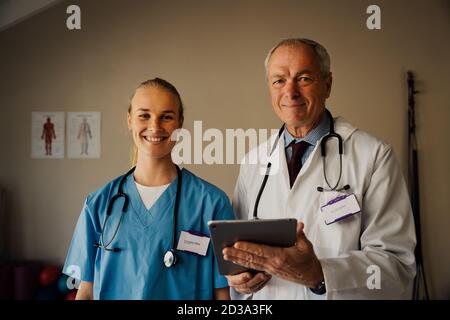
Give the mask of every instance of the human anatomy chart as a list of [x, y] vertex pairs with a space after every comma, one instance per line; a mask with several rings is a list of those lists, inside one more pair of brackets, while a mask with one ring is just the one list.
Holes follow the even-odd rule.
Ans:
[[31, 157], [37, 159], [59, 159], [64, 158], [65, 125], [64, 112], [32, 112], [31, 153]]
[[67, 133], [68, 135], [68, 158], [100, 158], [101, 142], [101, 134], [100, 125], [101, 121], [100, 112], [68, 112], [67, 123], [68, 129]]

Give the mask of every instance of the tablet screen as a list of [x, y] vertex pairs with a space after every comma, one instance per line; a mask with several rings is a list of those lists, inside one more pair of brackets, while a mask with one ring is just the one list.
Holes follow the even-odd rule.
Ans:
[[223, 275], [231, 275], [250, 270], [248, 268], [235, 264], [229, 261], [224, 261], [222, 253], [222, 249], [226, 247], [231, 246], [238, 241], [246, 241], [280, 247], [289, 247], [294, 245], [296, 241], [296, 233], [297, 219], [260, 219], [256, 220], [220, 220], [210, 221], [208, 224], [214, 251], [219, 268], [219, 272]]

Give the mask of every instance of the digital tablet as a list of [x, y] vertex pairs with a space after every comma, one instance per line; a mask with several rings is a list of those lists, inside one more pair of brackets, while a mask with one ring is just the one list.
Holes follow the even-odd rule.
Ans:
[[246, 241], [280, 247], [289, 247], [294, 245], [296, 241], [296, 231], [297, 219], [259, 219], [257, 220], [217, 220], [209, 221], [208, 225], [215, 255], [218, 263], [219, 271], [222, 275], [233, 275], [250, 270], [247, 268], [223, 259], [222, 249], [231, 246], [238, 241]]

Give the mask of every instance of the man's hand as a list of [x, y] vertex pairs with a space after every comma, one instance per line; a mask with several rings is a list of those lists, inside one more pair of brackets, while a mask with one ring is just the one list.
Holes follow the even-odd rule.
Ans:
[[249, 272], [245, 272], [235, 275], [230, 275], [226, 276], [230, 287], [235, 289], [237, 292], [245, 294], [250, 294], [258, 291], [271, 279], [271, 275], [263, 272], [259, 272], [253, 275]]
[[[223, 248], [224, 259], [240, 265], [276, 276], [286, 280], [296, 282], [311, 288], [316, 286], [319, 282], [323, 280], [323, 274], [320, 262], [315, 254], [311, 243], [303, 232], [304, 224], [300, 222], [297, 226], [297, 240], [294, 246], [287, 248], [276, 247], [258, 244], [242, 241], [237, 242], [231, 247]], [[250, 285], [243, 280], [245, 273], [241, 273], [241, 278], [232, 278], [233, 284], [228, 280], [231, 287], [240, 286], [239, 288], [247, 292], [251, 286], [257, 285], [256, 280]]]

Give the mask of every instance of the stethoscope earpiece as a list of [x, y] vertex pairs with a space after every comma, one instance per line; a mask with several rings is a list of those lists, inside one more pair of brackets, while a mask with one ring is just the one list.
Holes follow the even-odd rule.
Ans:
[[322, 187], [317, 187], [317, 191], [319, 192], [330, 191], [336, 191], [338, 192], [342, 191], [346, 191], [350, 189], [350, 185], [348, 184], [346, 184], [346, 185], [339, 189], [325, 189]]
[[94, 243], [94, 247], [101, 248], [105, 250], [106, 251], [114, 252], [116, 253], [121, 251], [121, 249], [119, 248], [109, 248], [99, 243]]
[[317, 187], [317, 191], [321, 192], [328, 191], [346, 191], [350, 189], [350, 185], [348, 184], [346, 184], [346, 185], [339, 189], [328, 189], [326, 190], [322, 187]]

